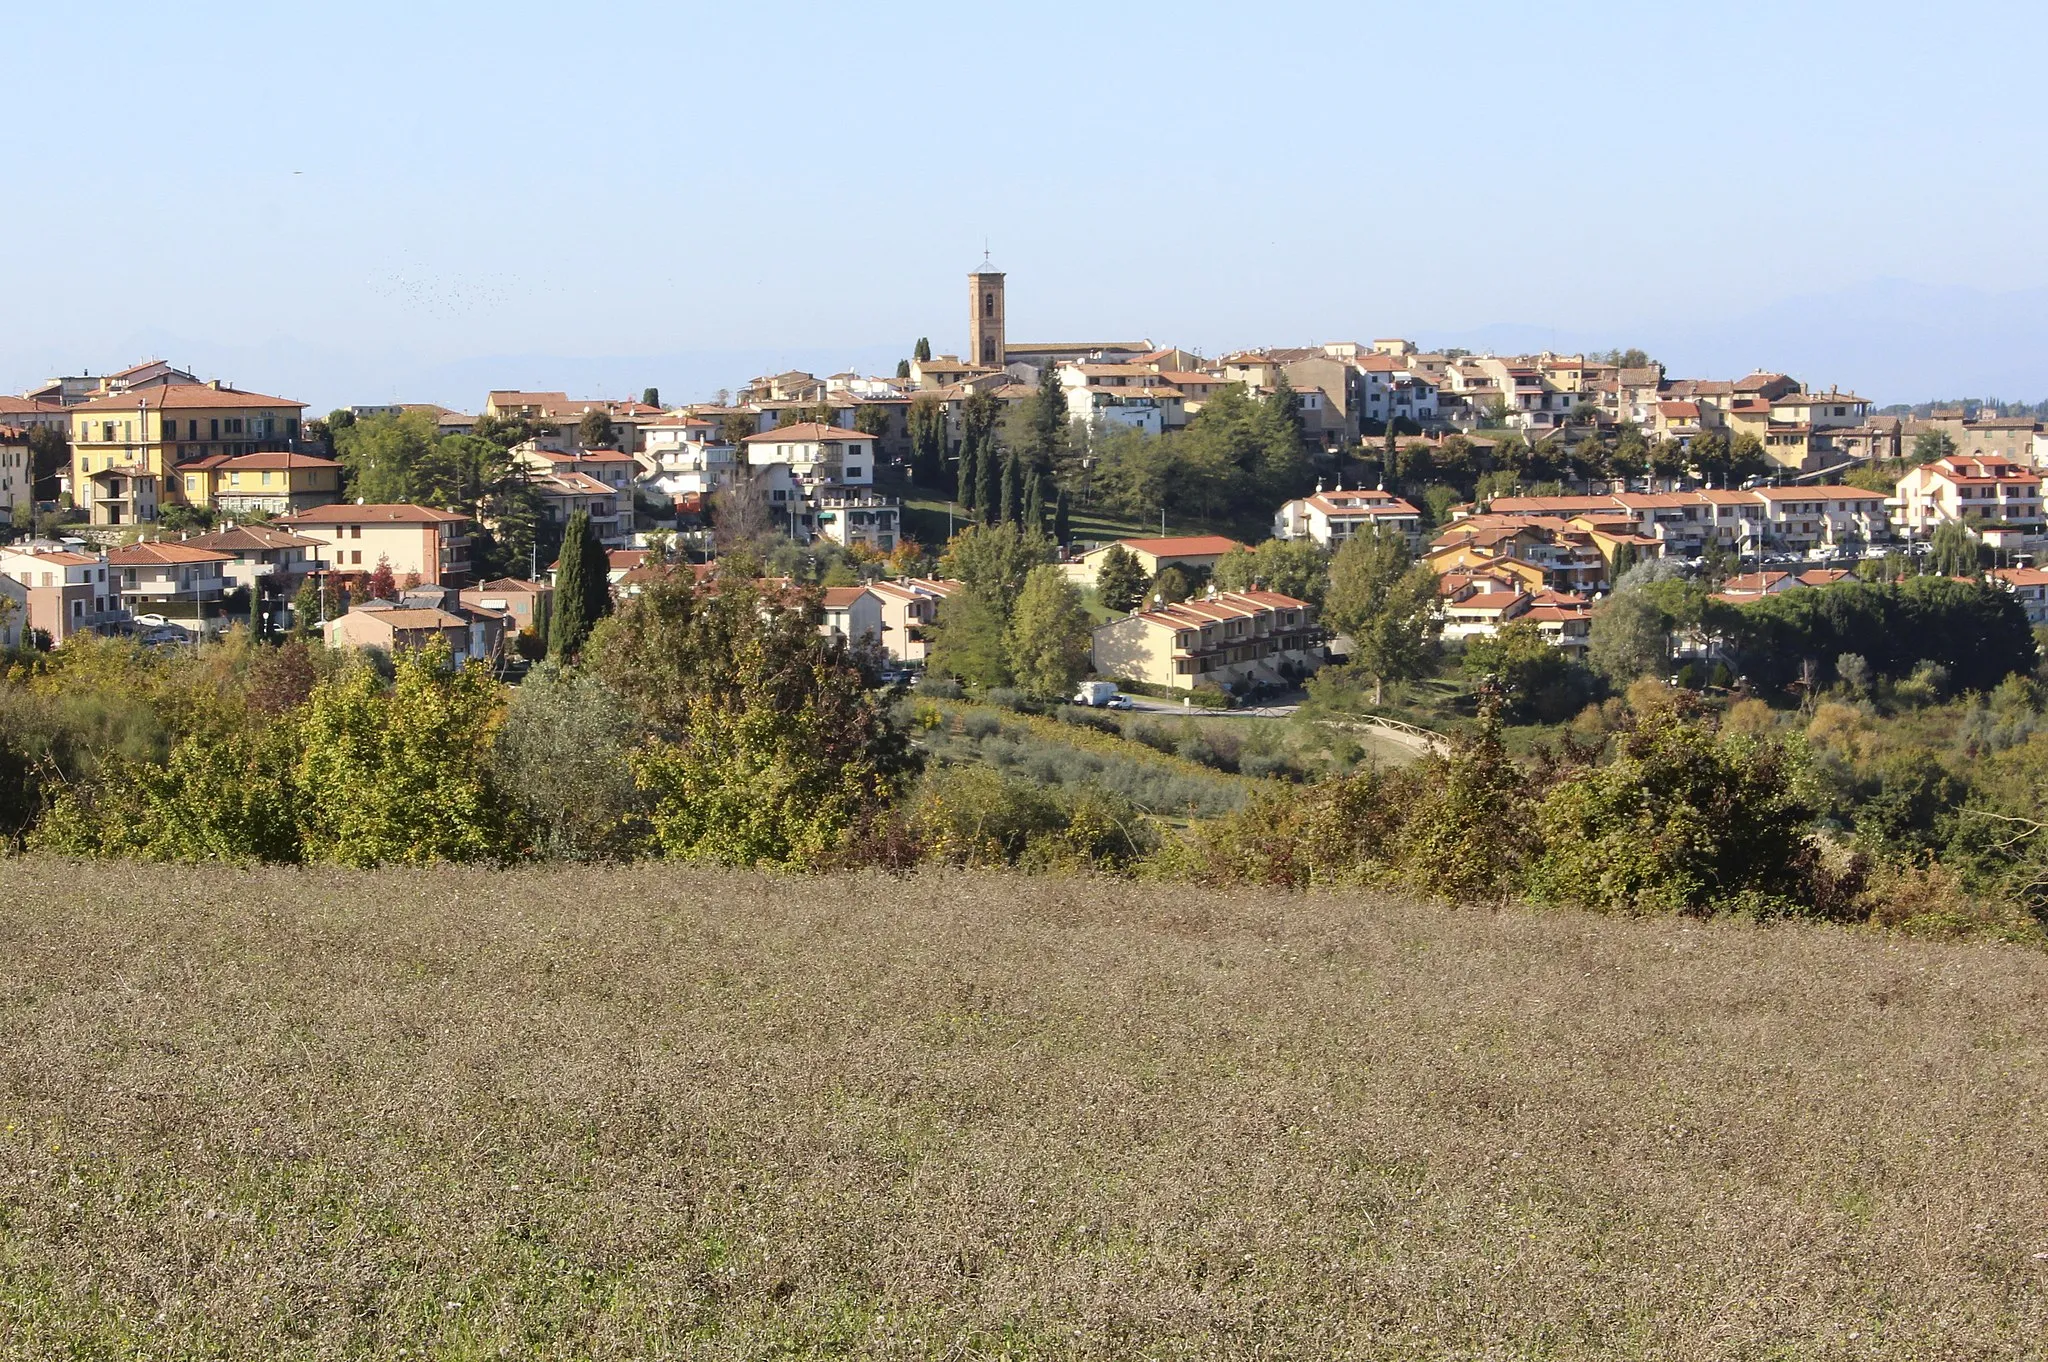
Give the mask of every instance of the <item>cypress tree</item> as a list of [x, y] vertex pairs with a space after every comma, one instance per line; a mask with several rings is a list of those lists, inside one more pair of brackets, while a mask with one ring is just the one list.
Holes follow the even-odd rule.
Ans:
[[1045, 524], [1044, 491], [1044, 476], [1040, 474], [1029, 475], [1024, 509], [1023, 528], [1032, 532], [1042, 532]]
[[593, 533], [587, 532], [584, 545], [583, 589], [585, 594], [583, 616], [586, 623], [586, 632], [614, 611], [609, 579], [610, 564], [608, 554], [599, 538]]
[[570, 515], [559, 556], [555, 583], [553, 616], [549, 633], [549, 656], [556, 661], [572, 661], [577, 654], [592, 622], [587, 613], [588, 591], [584, 581], [588, 563], [586, 547], [592, 540], [587, 512], [578, 511]]
[[992, 442], [984, 441], [978, 459], [977, 504], [982, 521], [987, 524], [996, 523], [1001, 505], [1004, 481], [1002, 462]]
[[916, 343], [913, 352], [913, 358], [920, 363], [929, 362], [932, 357], [930, 344], [927, 338], [920, 337]]
[[1057, 493], [1053, 522], [1053, 533], [1055, 541], [1064, 547], [1071, 543], [1072, 533], [1068, 490], [1063, 487]]
[[957, 486], [956, 499], [971, 519], [976, 513], [980, 487], [976, 440], [971, 437], [962, 440], [956, 478]]
[[1000, 513], [998, 518], [1001, 522], [1021, 525], [1023, 514], [1023, 480], [1020, 462], [1015, 450], [1007, 452], [1003, 462], [1000, 495]]

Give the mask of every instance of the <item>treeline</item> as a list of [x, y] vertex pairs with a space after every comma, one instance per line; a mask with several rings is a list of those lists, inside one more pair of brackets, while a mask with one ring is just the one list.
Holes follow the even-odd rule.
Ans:
[[1512, 896], [1612, 911], [1802, 915], [2026, 935], [2048, 884], [2048, 730], [2037, 685], [2010, 677], [1988, 699], [1956, 702], [1953, 760], [1924, 738], [1888, 745], [1876, 705], [1838, 686], [1817, 712], [1788, 717], [1750, 699], [1723, 713], [1654, 678], [1597, 707], [1529, 761], [1507, 755], [1493, 698], [1473, 737], [1411, 766], [1280, 785], [1179, 834], [1124, 792], [1079, 778], [1049, 783], [952, 760], [981, 741], [919, 741], [933, 719], [878, 688], [858, 658], [818, 637], [818, 598], [741, 579], [701, 584], [677, 572], [658, 579], [593, 627], [579, 658], [540, 666], [517, 688], [428, 650], [387, 658], [235, 636], [221, 645], [159, 653], [104, 639], [14, 660], [0, 686], [0, 827], [15, 844], [63, 854], [165, 861], [396, 863], [663, 858], [748, 867], [909, 869], [931, 863], [1101, 870], [1227, 883], [1376, 886], [1473, 901]]

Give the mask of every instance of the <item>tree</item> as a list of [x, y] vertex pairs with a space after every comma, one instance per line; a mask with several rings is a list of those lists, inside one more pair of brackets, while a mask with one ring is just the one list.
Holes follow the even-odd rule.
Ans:
[[888, 435], [890, 425], [889, 408], [880, 402], [863, 402], [856, 405], [853, 427], [857, 432], [875, 437], [878, 441]]
[[650, 386], [644, 389], [641, 400], [642, 404], [646, 406], [658, 408], [662, 405], [658, 388]]
[[1004, 475], [1004, 460], [989, 436], [985, 436], [980, 443], [981, 447], [977, 465], [976, 507], [983, 523], [992, 525], [1004, 522], [1002, 499], [1008, 481]]
[[1010, 523], [984, 527], [969, 526], [956, 534], [947, 546], [938, 566], [942, 576], [961, 582], [966, 593], [977, 595], [995, 604], [1007, 625], [1011, 606], [1032, 568], [1051, 561], [1051, 545], [1041, 533], [1021, 530]]
[[720, 442], [741, 449], [745, 440], [758, 433], [758, 420], [752, 412], [728, 412], [721, 415], [718, 425]]
[[593, 408], [584, 413], [584, 420], [575, 423], [575, 441], [586, 449], [608, 449], [618, 441], [618, 432], [612, 428], [612, 416], [602, 408]]
[[898, 360], [895, 373], [895, 377], [900, 380], [906, 380], [911, 378], [911, 367], [909, 359]]
[[1154, 605], [1180, 603], [1193, 595], [1194, 587], [1186, 572], [1178, 565], [1169, 565], [1161, 570], [1152, 580], [1146, 592], [1147, 601]]
[[977, 592], [961, 591], [939, 602], [927, 663], [927, 671], [934, 676], [950, 677], [978, 690], [1007, 685], [1012, 678], [1006, 618], [998, 603]]
[[1027, 483], [1022, 520], [1024, 529], [1043, 532], [1045, 526], [1044, 489], [1048, 474], [1036, 472], [1025, 473]]
[[1929, 428], [1916, 433], [1911, 450], [1911, 458], [1914, 463], [1924, 465], [1952, 455], [1956, 447], [1953, 439], [1945, 429]]
[[956, 498], [970, 521], [980, 518], [981, 509], [979, 501], [982, 489], [981, 452], [976, 442], [962, 440], [956, 474], [957, 489]]
[[1023, 528], [1043, 528], [1027, 526], [1025, 519], [1026, 488], [1023, 461], [1013, 450], [1006, 457], [1003, 464], [1000, 503], [1000, 519]]
[[1041, 368], [1038, 388], [1030, 402], [1028, 411], [1030, 443], [1027, 453], [1031, 472], [1050, 472], [1058, 466], [1069, 425], [1069, 411], [1066, 393], [1056, 365], [1048, 363]]
[[1105, 608], [1121, 613], [1135, 608], [1143, 598], [1147, 583], [1146, 575], [1136, 556], [1120, 543], [1113, 543], [1102, 554], [1097, 566], [1096, 587], [1098, 598]]
[[508, 859], [518, 849], [510, 804], [490, 777], [489, 746], [504, 695], [479, 662], [452, 669], [446, 645], [402, 650], [394, 660], [395, 678], [388, 690], [368, 662], [359, 662], [314, 689], [299, 727], [300, 750], [293, 773], [306, 858], [359, 865]]
[[70, 464], [71, 454], [69, 442], [62, 431], [46, 426], [35, 426], [28, 431], [28, 447], [31, 477], [35, 487], [34, 496], [39, 499], [55, 499], [57, 475]]
[[1931, 539], [1928, 558], [1930, 571], [1945, 576], [1975, 576], [1980, 566], [1980, 542], [1961, 521], [1947, 520], [1937, 526]]
[[632, 852], [643, 803], [628, 757], [640, 734], [624, 701], [590, 673], [541, 663], [512, 691], [492, 744], [491, 771], [497, 786], [508, 794], [539, 854], [551, 860], [594, 860]]
[[1662, 669], [1668, 657], [1671, 620], [1648, 591], [1640, 590], [1618, 590], [1593, 608], [1587, 658], [1594, 669], [1619, 686]]
[[1219, 589], [1231, 591], [1262, 589], [1294, 597], [1320, 610], [1328, 587], [1330, 558], [1327, 552], [1311, 540], [1268, 539], [1252, 549], [1237, 546], [1221, 557], [1212, 572], [1212, 580]]
[[381, 555], [364, 584], [368, 599], [379, 600], [396, 600], [399, 589], [392, 569], [387, 557]]
[[920, 363], [929, 362], [933, 356], [928, 338], [920, 337], [913, 348], [913, 359]]
[[[549, 656], [559, 662], [572, 662], [579, 656], [590, 631], [609, 608], [608, 561], [601, 544], [591, 532], [588, 513], [578, 510], [571, 515], [564, 534], [556, 573], [553, 612], [549, 641]], [[597, 592], [604, 592], [604, 604], [599, 603]]]
[[1387, 680], [1403, 680], [1421, 674], [1434, 658], [1438, 618], [1436, 577], [1425, 565], [1410, 566], [1410, 555], [1404, 537], [1376, 532], [1352, 536], [1333, 558], [1323, 616], [1332, 628], [1352, 637], [1354, 661], [1374, 678], [1374, 703], [1379, 703]]
[[1276, 373], [1274, 387], [1265, 399], [1266, 412], [1280, 425], [1291, 432], [1297, 443], [1304, 437], [1304, 426], [1299, 399], [1285, 370], [1280, 368]]
[[328, 615], [323, 598], [323, 589], [314, 574], [308, 574], [302, 580], [293, 600], [290, 636], [295, 639], [308, 640], [317, 637], [322, 619]]
[[1062, 486], [1057, 493], [1053, 521], [1053, 535], [1055, 542], [1064, 548], [1072, 543], [1072, 529], [1068, 490]]
[[1729, 466], [1727, 482], [1732, 485], [1764, 473], [1772, 466], [1760, 438], [1751, 432], [1745, 431], [1734, 436], [1729, 445]]
[[911, 476], [914, 484], [928, 488], [941, 488], [945, 486], [946, 425], [944, 403], [933, 394], [921, 394], [912, 400], [907, 415], [907, 427], [911, 450]]
[[1041, 565], [1031, 570], [1016, 601], [1008, 637], [1011, 670], [1019, 687], [1042, 700], [1066, 696], [1088, 669], [1092, 639], [1091, 624], [1079, 592], [1057, 566]]

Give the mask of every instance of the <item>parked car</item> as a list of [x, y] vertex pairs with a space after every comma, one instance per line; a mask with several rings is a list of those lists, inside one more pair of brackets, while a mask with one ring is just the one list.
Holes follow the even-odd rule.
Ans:
[[133, 616], [133, 620], [136, 625], [151, 628], [162, 628], [170, 625], [170, 621], [164, 616], [154, 613], [144, 613]]
[[1112, 696], [1104, 703], [1103, 707], [1118, 710], [1129, 710], [1133, 708], [1133, 702], [1131, 697], [1119, 693]]

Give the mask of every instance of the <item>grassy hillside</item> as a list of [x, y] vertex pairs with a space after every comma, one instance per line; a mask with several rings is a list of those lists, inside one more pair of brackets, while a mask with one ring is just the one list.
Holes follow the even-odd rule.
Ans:
[[1761, 1358], [2022, 1357], [2048, 1337], [2047, 958], [2023, 950], [1902, 943], [1843, 931], [1440, 910], [1357, 897], [1197, 896], [1186, 887], [959, 876], [815, 880], [634, 870], [395, 873], [196, 870], [4, 861], [0, 865], [0, 1355], [12, 1357], [1538, 1357]]

